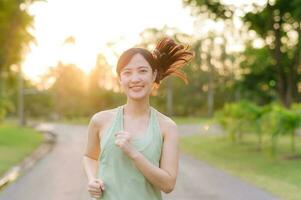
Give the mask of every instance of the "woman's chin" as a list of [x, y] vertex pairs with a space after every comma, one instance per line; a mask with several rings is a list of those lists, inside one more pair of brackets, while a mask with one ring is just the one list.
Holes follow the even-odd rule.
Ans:
[[135, 100], [139, 100], [143, 99], [147, 97], [147, 94], [145, 93], [131, 93], [127, 96], [130, 98]]

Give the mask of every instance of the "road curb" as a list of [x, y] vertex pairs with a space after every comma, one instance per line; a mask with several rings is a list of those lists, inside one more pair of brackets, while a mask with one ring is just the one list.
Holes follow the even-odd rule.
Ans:
[[36, 128], [39, 127], [34, 125], [33, 128], [34, 128], [40, 132], [44, 136], [44, 140], [40, 146], [36, 149], [28, 156], [23, 159], [19, 164], [15, 165], [8, 170], [4, 175], [0, 177], [0, 192], [6, 186], [10, 183], [14, 181], [22, 174], [32, 168], [37, 161], [44, 157], [47, 153], [51, 151], [53, 147], [56, 142], [56, 135], [52, 132], [49, 130], [43, 130]]

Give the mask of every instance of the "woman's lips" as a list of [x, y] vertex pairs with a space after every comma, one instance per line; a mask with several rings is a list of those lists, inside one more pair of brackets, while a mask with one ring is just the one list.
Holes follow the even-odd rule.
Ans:
[[144, 86], [134, 86], [129, 88], [132, 90], [137, 91], [141, 90]]

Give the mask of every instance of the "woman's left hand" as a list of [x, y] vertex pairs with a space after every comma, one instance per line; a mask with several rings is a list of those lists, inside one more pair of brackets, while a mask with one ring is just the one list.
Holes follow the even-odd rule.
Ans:
[[133, 147], [131, 143], [131, 139], [132, 137], [130, 133], [125, 131], [119, 131], [115, 133], [116, 140], [115, 138], [115, 143], [125, 154], [131, 158], [137, 153], [137, 150]]

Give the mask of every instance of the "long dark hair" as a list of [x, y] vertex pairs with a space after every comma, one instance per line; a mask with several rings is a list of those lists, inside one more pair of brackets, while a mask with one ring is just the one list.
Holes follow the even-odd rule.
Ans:
[[193, 57], [194, 53], [190, 51], [188, 45], [185, 46], [181, 44], [176, 44], [174, 40], [170, 38], [166, 37], [159, 41], [154, 50], [151, 52], [146, 49], [142, 48], [136, 47], [131, 48], [122, 53], [118, 61], [116, 71], [119, 76], [122, 68], [129, 63], [133, 56], [138, 53], [142, 55], [147, 61], [150, 65], [153, 70], [157, 70], [157, 76], [154, 82], [158, 85], [160, 85], [161, 80], [170, 75], [173, 74], [181, 78], [187, 85], [188, 81], [185, 73], [181, 71], [181, 68], [187, 64]]

